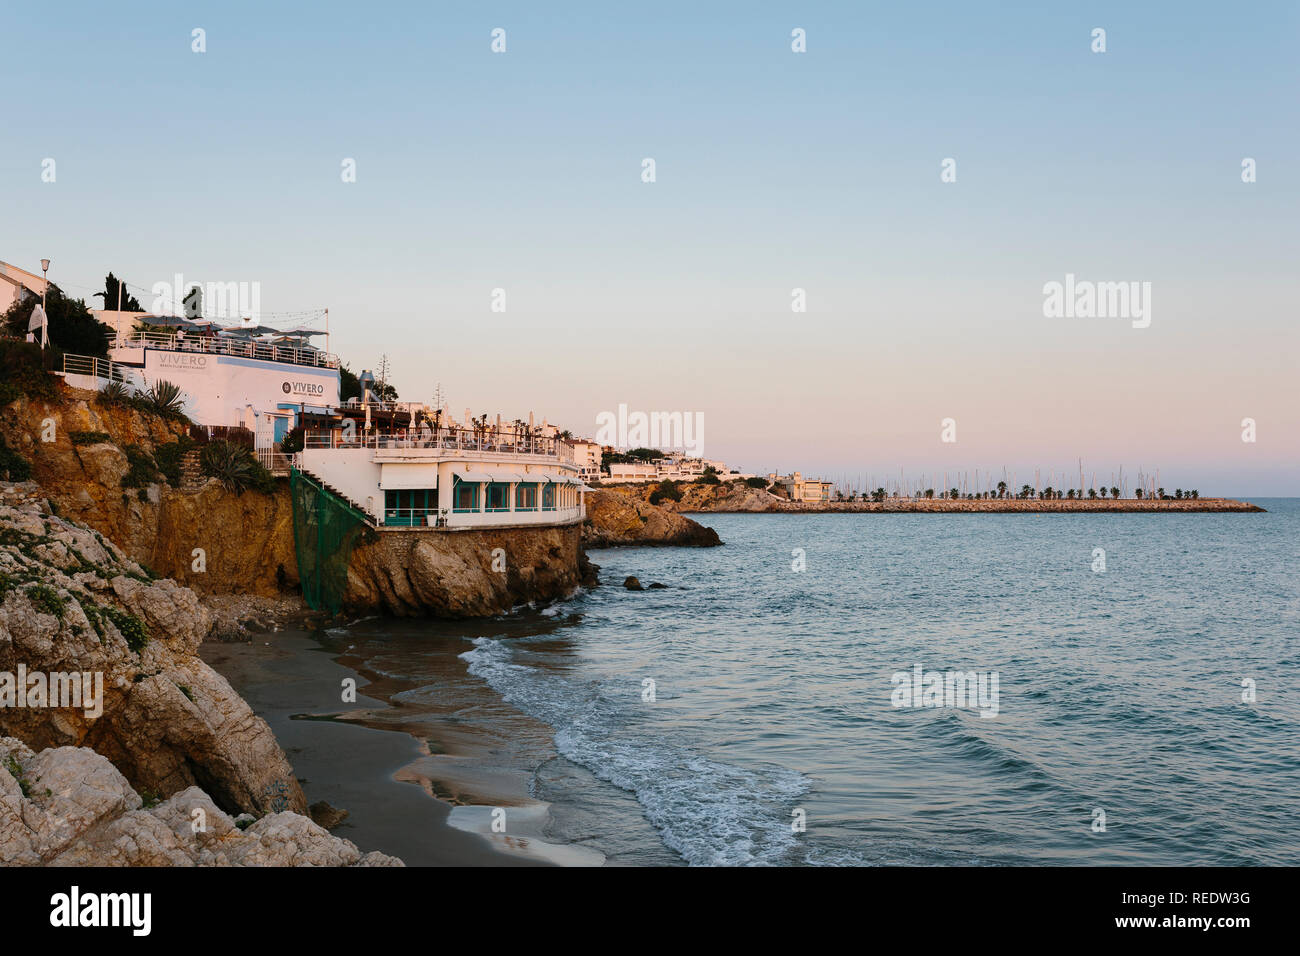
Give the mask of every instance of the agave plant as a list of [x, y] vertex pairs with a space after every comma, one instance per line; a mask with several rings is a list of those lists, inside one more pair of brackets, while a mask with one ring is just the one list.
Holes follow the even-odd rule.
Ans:
[[158, 414], [173, 418], [183, 416], [183, 395], [179, 386], [165, 380], [157, 380], [148, 390], [144, 392], [142, 396], [147, 407]]
[[217, 479], [229, 490], [239, 494], [249, 487], [265, 487], [270, 475], [247, 448], [224, 440], [215, 440], [202, 447], [200, 454], [200, 468], [204, 475]]
[[119, 381], [110, 381], [99, 393], [99, 400], [107, 404], [123, 404], [128, 401], [131, 396], [131, 391], [126, 383]]

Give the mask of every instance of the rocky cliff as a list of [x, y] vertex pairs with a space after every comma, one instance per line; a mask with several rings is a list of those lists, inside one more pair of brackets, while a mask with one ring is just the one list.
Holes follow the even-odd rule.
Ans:
[[387, 530], [370, 536], [370, 542], [358, 545], [352, 552], [343, 607], [356, 613], [377, 608], [399, 617], [432, 614], [443, 617], [479, 617], [503, 613], [520, 604], [553, 601], [567, 596], [580, 586], [595, 584], [595, 570], [587, 561], [580, 544], [580, 529], [576, 526], [562, 527], [442, 532]]
[[[88, 747], [108, 758], [136, 789], [163, 797], [199, 784], [218, 805], [232, 812], [306, 809], [303, 793], [271, 731], [221, 677], [197, 656], [197, 647], [212, 627], [212, 618], [193, 592], [169, 580], [156, 580], [101, 533], [52, 514], [34, 485], [0, 488], [0, 730], [17, 738], [31, 748]], [[74, 706], [56, 706], [55, 681], [66, 683], [76, 673], [84, 689]], [[48, 688], [40, 698], [25, 685]], [[94, 702], [96, 681], [102, 693]]]
[[60, 400], [48, 402], [21, 398], [3, 410], [0, 431], [9, 447], [32, 463], [32, 477], [62, 514], [92, 527], [124, 550], [129, 557], [163, 575], [205, 592], [237, 592], [270, 596], [296, 588], [298, 576], [292, 529], [292, 504], [283, 481], [271, 495], [250, 490], [238, 495], [212, 480], [190, 490], [171, 486], [155, 467], [164, 449], [174, 450], [186, 427], [128, 406], [100, 403], [89, 393], [62, 387]]
[[722, 543], [714, 530], [659, 505], [653, 505], [638, 496], [615, 489], [599, 489], [586, 493], [587, 521], [583, 529], [582, 543], [587, 547], [598, 548], [625, 545], [660, 546], [716, 546]]

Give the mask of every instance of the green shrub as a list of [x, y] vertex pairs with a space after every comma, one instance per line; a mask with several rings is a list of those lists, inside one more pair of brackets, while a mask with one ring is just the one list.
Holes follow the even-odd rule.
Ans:
[[154, 453], [154, 459], [158, 469], [172, 487], [179, 487], [181, 483], [181, 463], [186, 453], [195, 447], [195, 441], [186, 435], [182, 435], [176, 441], [158, 446]]
[[707, 472], [694, 479], [694, 484], [713, 485], [717, 485], [721, 483], [716, 473], [711, 473]]
[[671, 500], [675, 502], [680, 502], [682, 493], [676, 482], [672, 480], [665, 480], [660, 482], [650, 494], [648, 499], [650, 504], [657, 505], [664, 500]]
[[285, 455], [295, 454], [303, 450], [304, 444], [304, 429], [300, 426], [288, 431], [280, 443], [280, 449]]
[[0, 437], [0, 477], [7, 481], [28, 481], [31, 476], [31, 465], [29, 461], [8, 447], [2, 434]]
[[103, 443], [111, 443], [111, 436], [105, 432], [95, 431], [73, 431], [69, 436], [73, 445], [87, 445]]
[[137, 445], [129, 445], [122, 447], [128, 459], [128, 471], [122, 480], [122, 487], [142, 489], [151, 484], [156, 483], [159, 477], [157, 467], [151, 456]]
[[14, 755], [11, 754], [6, 756], [4, 763], [5, 768], [18, 783], [21, 791], [25, 798], [30, 798], [32, 791], [30, 783], [25, 777], [23, 770], [21, 766]]
[[102, 609], [104, 613], [122, 635], [130, 649], [137, 653], [149, 642], [149, 636], [145, 625], [137, 616], [113, 606], [107, 606]]
[[203, 447], [200, 456], [200, 465], [204, 475], [218, 479], [227, 489], [239, 494], [248, 489], [268, 492], [274, 489], [274, 479], [270, 472], [258, 462], [251, 450], [226, 440], [215, 440]]
[[66, 602], [51, 588], [45, 585], [36, 584], [26, 590], [26, 594], [33, 604], [41, 611], [54, 616], [62, 620], [66, 609]]
[[745, 479], [745, 484], [749, 487], [759, 489], [764, 489], [769, 486], [769, 482], [767, 479], [755, 476]]
[[0, 338], [0, 405], [7, 405], [23, 396], [48, 400], [58, 397], [56, 379], [48, 373], [48, 369], [61, 366], [53, 363], [61, 361], [61, 354], [55, 349], [42, 350], [37, 344], [15, 339]]

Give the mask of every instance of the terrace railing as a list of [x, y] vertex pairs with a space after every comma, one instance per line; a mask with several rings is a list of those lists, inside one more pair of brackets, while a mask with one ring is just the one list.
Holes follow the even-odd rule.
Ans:
[[416, 428], [386, 432], [360, 430], [350, 435], [340, 430], [310, 432], [304, 435], [304, 449], [353, 449], [368, 448], [377, 450], [432, 449], [556, 457], [560, 461], [573, 461], [572, 449], [557, 438], [496, 433], [492, 430], [445, 428]]
[[340, 365], [336, 355], [311, 348], [300, 348], [284, 345], [271, 344], [226, 336], [206, 335], [190, 331], [181, 336], [175, 329], [149, 329], [118, 335], [114, 348], [150, 348], [175, 351], [236, 356], [290, 364], [335, 368]]
[[110, 360], [91, 356], [65, 353], [63, 357], [63, 371], [67, 374], [73, 374], [91, 376], [107, 380], [126, 383], [129, 379], [129, 375], [126, 369]]

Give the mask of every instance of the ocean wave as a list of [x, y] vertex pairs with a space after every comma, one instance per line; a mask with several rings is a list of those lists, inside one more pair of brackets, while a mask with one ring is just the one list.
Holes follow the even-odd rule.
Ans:
[[626, 706], [602, 694], [598, 686], [574, 681], [515, 662], [509, 646], [494, 638], [477, 638], [473, 649], [460, 656], [467, 661], [470, 673], [484, 680], [509, 703], [554, 728], [558, 752], [603, 780], [634, 794], [664, 843], [691, 865], [774, 865], [803, 861], [799, 839], [790, 826], [798, 799], [810, 790], [810, 781], [803, 774], [781, 767], [746, 768], [713, 760], [682, 746], [666, 744], [662, 737], [638, 730]]

